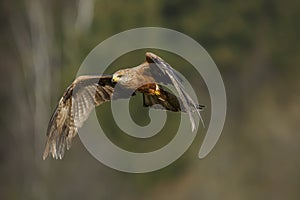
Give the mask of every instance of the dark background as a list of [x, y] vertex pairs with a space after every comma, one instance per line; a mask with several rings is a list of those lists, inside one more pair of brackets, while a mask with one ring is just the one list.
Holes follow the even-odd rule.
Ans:
[[[0, 16], [1, 102], [0, 128], [1, 132], [0, 149], [0, 199], [158, 199], [279, 199], [300, 199], [300, 160], [298, 154], [300, 150], [300, 125], [299, 121], [300, 83], [300, 47], [299, 43], [300, 27], [300, 2], [291, 0], [213, 1], [156, 0], [150, 1], [69, 0], [63, 1], [14, 0], [10, 1], [1, 0]], [[224, 80], [228, 99], [228, 110], [226, 123], [219, 141], [211, 153], [203, 160], [197, 159], [197, 154], [203, 138], [203, 131], [199, 131], [194, 143], [182, 157], [170, 166], [155, 172], [144, 174], [129, 174], [116, 171], [101, 164], [90, 155], [81, 143], [78, 137], [74, 140], [73, 146], [62, 161], [50, 159], [42, 162], [42, 152], [44, 147], [46, 127], [52, 111], [66, 87], [72, 82], [80, 65], [89, 52], [103, 40], [122, 31], [143, 26], [153, 26], [169, 28], [182, 32], [193, 38], [207, 50], [218, 66]], [[122, 60], [123, 66], [130, 66], [134, 63], [139, 64], [144, 58], [139, 56], [136, 60], [126, 59]], [[209, 101], [203, 91], [203, 102], [209, 106]], [[170, 56], [168, 61], [175, 63], [174, 56]], [[110, 136], [124, 143], [121, 137]], [[208, 108], [204, 117], [209, 118]], [[167, 141], [172, 137], [167, 135]]]

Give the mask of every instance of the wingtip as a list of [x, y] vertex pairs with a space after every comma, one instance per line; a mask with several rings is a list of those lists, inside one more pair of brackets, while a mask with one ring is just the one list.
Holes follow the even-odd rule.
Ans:
[[192, 132], [196, 131], [195, 130], [195, 125], [193, 123], [191, 126]]
[[204, 110], [206, 107], [207, 106], [203, 105], [199, 104], [197, 107], [200, 111]]
[[43, 153], [43, 157], [42, 157], [44, 161], [47, 157], [48, 157], [50, 149], [49, 142], [48, 140], [46, 143], [45, 149]]
[[46, 159], [48, 156], [48, 152], [45, 151], [42, 158], [43, 160], [47, 160]]
[[203, 127], [204, 128], [205, 128], [205, 124], [203, 119], [199, 111], [198, 110], [198, 114]]

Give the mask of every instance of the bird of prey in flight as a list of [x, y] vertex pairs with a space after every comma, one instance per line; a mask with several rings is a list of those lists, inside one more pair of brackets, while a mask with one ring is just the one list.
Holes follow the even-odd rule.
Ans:
[[[193, 113], [197, 113], [203, 123], [201, 116], [199, 112], [205, 106], [196, 104], [190, 96], [186, 92], [182, 84], [182, 79], [178, 76], [176, 71], [166, 62], [161, 58], [153, 53], [147, 52], [145, 62], [135, 67], [120, 70], [111, 75], [79, 76], [67, 89], [61, 98], [50, 120], [47, 131], [47, 139], [43, 159], [46, 159], [50, 153], [54, 159], [60, 159], [64, 156], [65, 150], [71, 147], [72, 138], [75, 137], [79, 129], [87, 118], [94, 107], [98, 106], [107, 101], [124, 98], [129, 98], [137, 93], [142, 93], [143, 97], [143, 107], [153, 107], [175, 112], [184, 112], [188, 114], [193, 132], [195, 129], [195, 121]], [[162, 84], [169, 85], [173, 85], [178, 95], [178, 97], [173, 94], [162, 87]]]

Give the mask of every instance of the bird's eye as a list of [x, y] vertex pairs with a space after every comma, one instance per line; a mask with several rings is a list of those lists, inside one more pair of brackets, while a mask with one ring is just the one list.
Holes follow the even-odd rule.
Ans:
[[124, 75], [119, 74], [117, 77], [120, 78]]

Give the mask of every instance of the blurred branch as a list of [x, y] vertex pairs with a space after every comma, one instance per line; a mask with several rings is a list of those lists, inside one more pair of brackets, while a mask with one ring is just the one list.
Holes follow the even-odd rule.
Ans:
[[51, 23], [47, 23], [46, 18], [47, 11], [44, 8], [41, 1], [36, 0], [26, 1], [27, 5], [27, 10], [29, 19], [30, 33], [31, 42], [32, 50], [32, 66], [34, 74], [34, 78], [35, 82], [33, 87], [35, 92], [35, 111], [34, 115], [35, 129], [35, 137], [36, 141], [35, 146], [37, 148], [35, 152], [39, 152], [40, 146], [44, 138], [42, 133], [45, 132], [45, 125], [47, 124], [48, 116], [48, 109], [50, 105], [49, 100], [51, 96], [50, 91], [50, 84], [51, 86], [50, 77], [50, 52], [52, 40], [51, 35], [52, 30]]
[[94, 0], [79, 0], [78, 5], [78, 12], [75, 24], [75, 28], [76, 30], [79, 34], [82, 33], [87, 32], [90, 27], [91, 26], [94, 14]]
[[[15, 102], [18, 109], [18, 114], [16, 118], [23, 122], [25, 128], [21, 128], [21, 132], [15, 131], [15, 138], [20, 139], [20, 145], [22, 165], [23, 168], [29, 168], [33, 170], [27, 172], [28, 176], [25, 181], [31, 184], [25, 184], [22, 192], [31, 194], [31, 196], [40, 199], [45, 197], [45, 192], [46, 186], [39, 178], [43, 172], [40, 166], [42, 151], [44, 144], [46, 127], [49, 119], [49, 111], [51, 95], [51, 57], [53, 57], [53, 30], [49, 7], [49, 2], [36, 0], [29, 0], [24, 2], [25, 14], [21, 14], [11, 13], [10, 23], [12, 32], [21, 61], [21, 67], [22, 73], [20, 77], [16, 77], [15, 83], [22, 92], [15, 91]], [[29, 105], [29, 109], [24, 103], [24, 99], [21, 95], [25, 95]], [[25, 161], [22, 158], [27, 158]]]

